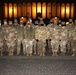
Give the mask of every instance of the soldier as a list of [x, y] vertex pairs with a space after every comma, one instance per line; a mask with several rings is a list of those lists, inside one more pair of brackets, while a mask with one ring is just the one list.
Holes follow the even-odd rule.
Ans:
[[8, 25], [13, 26], [13, 24], [11, 20], [9, 20], [8, 23]]
[[67, 29], [65, 23], [66, 22], [62, 22], [62, 25], [60, 29], [59, 36], [60, 43], [61, 53], [62, 56], [65, 55], [66, 51], [66, 46], [68, 37], [67, 36]]
[[[16, 30], [16, 35], [17, 33], [17, 28], [19, 25], [17, 19], [14, 19], [14, 26]], [[14, 49], [16, 53], [17, 51], [17, 39], [15, 41], [15, 49]], [[17, 34], [16, 37], [17, 38]]]
[[0, 22], [0, 56], [3, 56], [3, 35], [2, 31], [1, 20]]
[[[21, 25], [17, 26], [17, 55], [21, 54], [20, 53], [21, 47], [20, 49], [21, 46], [21, 42], [23, 46], [24, 46], [23, 43], [24, 45], [23, 41], [24, 43], [24, 30], [23, 21], [20, 20], [20, 24]], [[24, 48], [24, 47], [23, 47], [23, 48]]]
[[15, 30], [13, 23], [12, 25], [12, 21], [9, 21], [9, 26], [7, 28], [7, 32], [8, 30], [7, 35], [7, 42], [6, 42], [8, 47], [9, 55], [9, 56], [13, 56], [14, 49], [15, 43], [16, 35], [15, 31], [16, 33], [16, 28]]
[[58, 22], [54, 21], [54, 26], [52, 26], [52, 31], [51, 29], [52, 34], [49, 36], [51, 36], [51, 40], [52, 52], [53, 53], [52, 56], [58, 56], [57, 52], [58, 52], [59, 43], [59, 39], [58, 28], [57, 23]]
[[[38, 39], [34, 39], [37, 41], [34, 41], [34, 55], [38, 55]], [[36, 19], [34, 24], [35, 26], [35, 31], [39, 25], [38, 19], [37, 21]]]
[[61, 20], [59, 20], [58, 23], [59, 26], [61, 26]]
[[72, 31], [72, 36], [71, 41], [72, 39], [71, 43], [72, 49], [73, 54], [71, 55], [74, 56], [76, 55], [76, 25], [75, 27]]
[[66, 26], [68, 31], [68, 35], [67, 48], [67, 53], [71, 52], [71, 43], [72, 31], [74, 29], [74, 25], [72, 19], [69, 19], [69, 24]]
[[14, 25], [17, 27], [19, 25], [17, 19], [14, 19]]
[[8, 32], [7, 28], [8, 28], [7, 20], [5, 18], [4, 20], [4, 24], [2, 26], [3, 38], [3, 51], [7, 51], [8, 53], [8, 51], [7, 42], [6, 44], [7, 40], [7, 36]]
[[39, 25], [38, 20], [35, 20], [34, 26], [35, 25]]
[[49, 28], [50, 36], [49, 38], [51, 39], [51, 44], [52, 52], [52, 56], [58, 56], [57, 52], [58, 52], [59, 41], [58, 28], [57, 24], [57, 20], [54, 20], [52, 25], [49, 25], [51, 26], [47, 28]]
[[76, 27], [76, 20], [74, 20], [74, 23]]
[[0, 21], [0, 27], [1, 25], [1, 19]]
[[[50, 19], [50, 22], [47, 26], [48, 29], [50, 33], [49, 35], [51, 35], [52, 34], [51, 29], [54, 24], [52, 19], [51, 21]], [[51, 37], [49, 37], [48, 40], [48, 44], [49, 52], [51, 52], [51, 47], [52, 49], [51, 44]]]
[[40, 25], [41, 26], [45, 26], [45, 24], [43, 20], [43, 18], [40, 18], [39, 26]]
[[62, 27], [61, 21], [62, 22], [60, 19], [58, 22], [58, 27], [59, 39], [59, 48], [58, 46], [59, 50], [58, 48], [59, 52], [58, 50], [59, 54], [61, 52], [60, 49], [61, 49], [60, 46], [61, 41], [60, 43], [61, 40], [60, 39], [61, 33], [60, 35]]
[[53, 25], [53, 23], [54, 25], [53, 20], [50, 20], [49, 24], [46, 26], [48, 27]]
[[45, 56], [45, 49], [46, 43], [46, 39], [48, 39], [48, 30], [44, 23], [42, 19], [41, 19], [39, 24], [40, 24], [36, 29], [35, 34], [35, 38], [38, 39], [38, 54], [41, 56]]
[[35, 29], [33, 24], [32, 21], [28, 20], [26, 26], [24, 28], [24, 36], [25, 34], [24, 38], [25, 36], [24, 41], [25, 44], [23, 45], [25, 45], [24, 50], [24, 54], [27, 56], [32, 56], [33, 51], [33, 47], [35, 39]]

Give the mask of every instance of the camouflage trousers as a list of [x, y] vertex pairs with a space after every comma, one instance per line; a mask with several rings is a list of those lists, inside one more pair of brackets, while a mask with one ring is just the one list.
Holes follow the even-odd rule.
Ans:
[[24, 54], [28, 56], [31, 56], [33, 52], [33, 41], [29, 40], [25, 41], [24, 42]]
[[15, 47], [14, 51], [17, 52], [17, 48], [18, 44], [17, 46], [17, 40], [15, 40], [15, 45], [14, 49]]
[[[22, 43], [23, 47], [24, 48], [24, 40], [23, 39], [17, 39], [17, 55], [19, 55], [21, 50], [21, 43]], [[24, 50], [23, 50], [24, 51]], [[23, 53], [24, 53], [24, 52]]]
[[45, 51], [46, 41], [40, 41], [39, 39], [38, 44], [38, 54], [41, 56], [45, 56]]
[[50, 53], [51, 51], [51, 47], [52, 49], [51, 44], [51, 40], [48, 40], [48, 47]]
[[52, 52], [58, 52], [59, 42], [59, 40], [51, 40], [51, 42]]
[[38, 53], [38, 42], [35, 40], [33, 43], [33, 47], [34, 55], [37, 55]]
[[15, 43], [16, 42], [12, 40], [10, 41], [7, 40], [7, 44], [9, 55], [10, 56], [12, 56], [14, 51]]
[[67, 45], [67, 52], [70, 52], [71, 50], [71, 40], [68, 40], [67, 43], [66, 47]]
[[7, 41], [5, 39], [3, 42], [3, 52], [5, 51], [9, 52], [8, 51]]
[[61, 52], [65, 52], [64, 53], [66, 52], [66, 47], [67, 41], [65, 40], [61, 40], [60, 42], [60, 46]]
[[0, 41], [0, 56], [4, 55], [3, 54], [3, 43], [4, 42]]
[[76, 56], [76, 40], [72, 40], [71, 44], [72, 48], [73, 55], [74, 53]]

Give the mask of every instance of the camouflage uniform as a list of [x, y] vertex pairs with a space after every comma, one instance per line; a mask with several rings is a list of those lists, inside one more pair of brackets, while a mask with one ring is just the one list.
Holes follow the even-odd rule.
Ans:
[[68, 31], [67, 30], [68, 35], [67, 48], [67, 52], [70, 52], [71, 50], [71, 43], [72, 39], [71, 41], [72, 33], [73, 28], [74, 30], [74, 26], [72, 22], [68, 22], [70, 23], [66, 26]]
[[24, 28], [23, 23], [24, 22], [20, 21], [20, 25], [18, 26], [17, 27], [17, 55], [21, 54], [20, 53], [21, 47], [21, 42], [22, 44], [24, 49], [24, 44], [23, 46], [24, 42]]
[[59, 56], [57, 55], [59, 44], [59, 37], [58, 30], [58, 26], [54, 25], [54, 28], [51, 30], [54, 30], [50, 32], [52, 32], [51, 39], [51, 43], [53, 55], [51, 56]]
[[39, 24], [37, 19], [34, 23], [34, 25], [39, 25]]
[[28, 22], [24, 28], [24, 36], [25, 34], [24, 39], [24, 46], [25, 44], [24, 49], [24, 54], [26, 54], [28, 56], [32, 56], [33, 50], [34, 41], [35, 37], [35, 29], [33, 24], [28, 21]]
[[1, 25], [1, 19], [0, 21], [0, 27]]
[[51, 39], [50, 35], [52, 34], [51, 30], [53, 26], [54, 25], [52, 20], [50, 20], [50, 22], [47, 26], [49, 32], [50, 32], [48, 36], [48, 44], [49, 52], [51, 52], [51, 47], [52, 49], [51, 44]]
[[[17, 19], [14, 19], [14, 27], [16, 30], [16, 34], [17, 32], [17, 28], [19, 25]], [[17, 39], [15, 41], [15, 52], [17, 52]], [[16, 37], [17, 38], [17, 34]]]
[[9, 55], [9, 56], [13, 56], [14, 49], [15, 45], [16, 31], [16, 28], [15, 30], [13, 23], [12, 25], [12, 20], [11, 22], [10, 20], [9, 25], [7, 28], [7, 32], [8, 30], [7, 35], [7, 42], [6, 42], [8, 47]]
[[72, 39], [71, 44], [73, 53], [72, 56], [75, 56], [76, 54], [76, 25], [72, 31], [72, 36], [71, 41]]
[[60, 45], [61, 51], [61, 55], [65, 55], [66, 49], [67, 39], [68, 41], [67, 33], [67, 29], [65, 25], [65, 22], [61, 22], [63, 23], [61, 24], [65, 26], [61, 26], [59, 30], [59, 35]]
[[7, 36], [8, 32], [7, 28], [8, 28], [7, 22], [8, 21], [4, 20], [4, 24], [2, 26], [3, 38], [3, 51], [7, 51], [8, 53], [8, 49], [6, 41], [7, 43], [7, 38], [8, 34]]
[[3, 53], [3, 38], [2, 27], [0, 25], [0, 56], [4, 55], [3, 54], [2, 51]]
[[[38, 39], [35, 39], [34, 44], [34, 55], [38, 55]], [[37, 19], [34, 24], [35, 26], [35, 31], [39, 25], [39, 23]]]
[[48, 30], [46, 26], [38, 26], [36, 29], [35, 34], [35, 38], [38, 39], [38, 54], [41, 56], [45, 56], [45, 49], [46, 43], [46, 39], [48, 39]]
[[50, 36], [49, 38], [51, 39], [51, 43], [52, 53], [53, 53], [52, 56], [58, 56], [57, 53], [58, 52], [59, 40], [58, 28], [57, 23], [58, 22], [54, 21], [54, 25], [53, 23], [50, 27], [47, 28], [49, 28]]
[[41, 17], [40, 20], [39, 25], [41, 26], [45, 26], [46, 25]]

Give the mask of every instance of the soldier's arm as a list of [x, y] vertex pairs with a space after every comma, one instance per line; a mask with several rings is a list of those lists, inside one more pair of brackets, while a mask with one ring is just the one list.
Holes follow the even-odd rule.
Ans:
[[16, 35], [16, 39], [18, 39], [18, 25], [16, 31], [17, 32]]

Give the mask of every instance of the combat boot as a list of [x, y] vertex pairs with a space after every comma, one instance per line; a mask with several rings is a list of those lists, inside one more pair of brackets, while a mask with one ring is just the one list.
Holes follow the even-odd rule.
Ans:
[[17, 56], [18, 55], [21, 53], [17, 52]]
[[66, 54], [63, 52], [59, 55], [64, 56]]
[[75, 53], [73, 53], [72, 56], [75, 56]]
[[0, 51], [0, 56], [3, 56], [2, 51]]
[[34, 55], [36, 55], [36, 51], [35, 50]]
[[57, 52], [55, 52], [55, 56], [58, 56]]
[[1, 52], [1, 56], [3, 56], [3, 54]]
[[45, 56], [45, 53], [43, 51], [42, 56]]
[[38, 50], [38, 55], [40, 55], [40, 52]]
[[9, 56], [13, 56], [13, 51], [9, 51]]
[[24, 52], [24, 57], [26, 54], [26, 52]]
[[41, 51], [39, 55], [42, 56], [42, 52]]
[[29, 56], [28, 52], [26, 55], [27, 56]]
[[32, 56], [32, 53], [30, 53], [29, 56]]
[[54, 53], [53, 51], [52, 56], [55, 56], [55, 52]]

